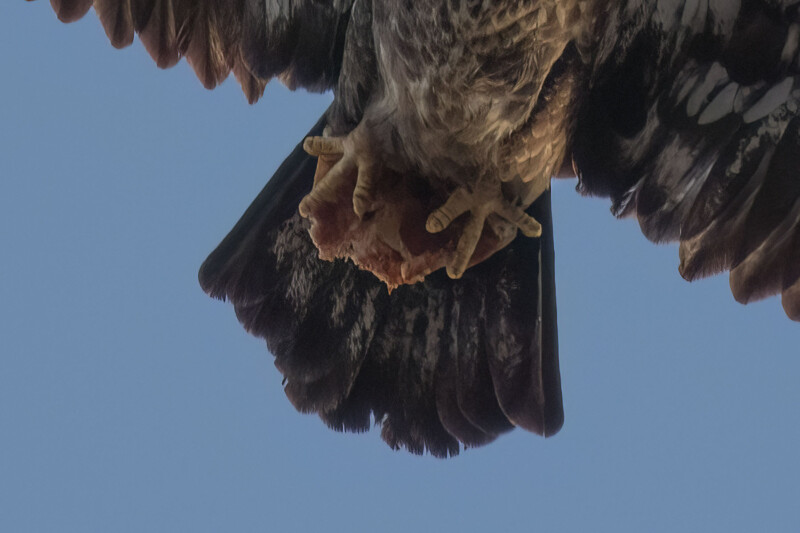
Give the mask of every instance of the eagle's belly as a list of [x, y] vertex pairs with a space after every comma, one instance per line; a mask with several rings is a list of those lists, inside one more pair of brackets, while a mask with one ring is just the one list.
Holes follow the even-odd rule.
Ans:
[[413, 6], [390, 0], [375, 1], [375, 31], [382, 88], [381, 96], [372, 111], [388, 131], [376, 132], [377, 136], [390, 136], [397, 140], [390, 146], [401, 153], [391, 154], [396, 166], [407, 165], [434, 180], [442, 179], [461, 184], [492, 177], [505, 181], [512, 179], [508, 172], [518, 173], [516, 166], [509, 168], [509, 162], [524, 160], [529, 147], [517, 137], [526, 135], [545, 79], [572, 37], [565, 14], [558, 15], [557, 10], [571, 9], [563, 0], [558, 4], [553, 0], [462, 2], [451, 0], [416, 2]]
[[561, 73], [556, 80], [549, 74], [573, 37], [570, 29], [576, 20], [578, 0], [533, 0], [512, 2], [437, 0], [409, 3], [392, 0], [373, 0], [373, 29], [380, 86], [357, 127], [344, 138], [313, 140], [307, 150], [321, 157], [313, 191], [300, 203], [300, 213], [312, 220], [311, 235], [323, 259], [346, 257], [376, 274], [391, 287], [420, 280], [443, 265], [452, 277], [460, 277], [466, 269], [508, 245], [520, 230], [527, 236], [538, 236], [542, 227], [523, 212], [549, 185], [549, 180], [566, 151], [568, 131], [564, 104], [573, 94], [569, 69], [555, 69]]

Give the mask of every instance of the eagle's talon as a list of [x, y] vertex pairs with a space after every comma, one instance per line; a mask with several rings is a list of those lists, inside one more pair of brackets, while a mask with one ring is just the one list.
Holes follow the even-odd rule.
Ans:
[[515, 226], [527, 237], [536, 238], [540, 237], [542, 233], [542, 225], [520, 207], [504, 202], [495, 212], [501, 217]]
[[356, 184], [353, 193], [353, 208], [356, 215], [361, 219], [368, 212], [373, 202], [373, 195], [374, 181], [373, 183], [374, 169], [370, 166], [360, 165], [358, 169], [358, 174]]
[[459, 237], [455, 252], [451, 261], [446, 267], [448, 276], [454, 279], [460, 278], [467, 268], [483, 233], [483, 228], [488, 216], [494, 213], [528, 237], [540, 237], [542, 230], [541, 225], [521, 207], [504, 198], [498, 184], [484, 183], [471, 192], [464, 188], [459, 188], [449, 196], [445, 203], [429, 215], [426, 221], [426, 230], [431, 233], [438, 233], [449, 227], [454, 220], [463, 214], [469, 212], [469, 217]]
[[467, 268], [482, 234], [486, 216], [482, 211], [471, 215], [465, 226], [457, 244], [456, 250], [452, 260], [446, 267], [447, 275], [453, 279], [460, 279], [463, 275]]
[[[299, 206], [300, 215], [307, 218], [320, 203], [336, 203], [336, 197], [341, 188], [356, 174], [356, 181], [352, 196], [353, 211], [360, 219], [369, 211], [373, 203], [374, 176], [378, 167], [369, 149], [361, 139], [365, 138], [357, 128], [346, 137], [307, 137], [302, 146], [308, 154], [319, 158], [317, 173], [312, 191], [304, 197]], [[329, 169], [325, 170], [322, 165], [327, 165]]]
[[[335, 203], [338, 192], [341, 187], [346, 185], [348, 175], [352, 173], [355, 169], [355, 165], [351, 158], [346, 154], [330, 166], [330, 169], [322, 176], [316, 174], [314, 184], [311, 192], [304, 197], [300, 203], [299, 210], [301, 216], [308, 217], [318, 205], [326, 202]], [[318, 173], [321, 166], [326, 162], [329, 166], [333, 161], [325, 157], [336, 154], [319, 154]], [[324, 176], [325, 179], [320, 179]]]
[[344, 155], [344, 147], [343, 138], [339, 137], [308, 137], [304, 140], [303, 149], [310, 155], [317, 157], [325, 155]]
[[442, 231], [448, 227], [455, 219], [472, 208], [473, 199], [469, 192], [464, 188], [460, 188], [450, 195], [445, 203], [440, 207], [431, 213], [427, 219], [426, 224], [427, 231], [431, 233], [437, 233]]

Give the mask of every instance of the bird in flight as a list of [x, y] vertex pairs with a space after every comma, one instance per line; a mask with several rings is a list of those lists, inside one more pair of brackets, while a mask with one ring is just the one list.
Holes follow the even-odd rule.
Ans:
[[800, 321], [800, 2], [793, 0], [327, 0], [50, 0], [58, 17], [66, 23], [81, 18], [93, 7], [114, 47], [128, 46], [137, 35], [158, 66], [166, 69], [185, 57], [207, 89], [215, 87], [233, 73], [251, 104], [260, 98], [268, 81], [275, 77], [289, 87], [333, 92], [335, 100], [200, 269], [200, 285], [212, 296], [230, 300], [246, 330], [265, 339], [285, 380], [285, 393], [299, 411], [316, 413], [333, 430], [367, 431], [374, 419], [389, 446], [444, 457], [487, 443], [517, 426], [549, 437], [561, 428], [563, 420], [558, 354], [550, 186], [552, 176], [577, 175], [581, 194], [610, 197], [614, 215], [636, 217], [645, 236], [654, 242], [680, 241], [680, 273], [687, 281], [729, 270], [732, 294], [742, 304], [778, 293], [788, 317]]

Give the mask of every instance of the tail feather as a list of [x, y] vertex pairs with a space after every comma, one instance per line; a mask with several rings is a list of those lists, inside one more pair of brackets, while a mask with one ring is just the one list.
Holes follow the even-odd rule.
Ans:
[[[543, 195], [528, 211], [544, 225], [542, 239], [519, 238], [490, 259], [468, 270], [460, 280], [450, 280], [442, 271], [431, 274], [424, 282], [396, 289], [391, 293], [373, 276], [344, 261], [328, 262], [320, 260], [308, 234], [308, 223], [297, 214], [298, 201], [311, 189], [316, 162], [297, 146], [234, 228], [204, 263], [199, 274], [201, 285], [211, 296], [230, 300], [247, 331], [266, 339], [276, 365], [286, 379], [285, 392], [298, 411], [315, 412], [334, 430], [365, 432], [373, 419], [382, 426], [382, 438], [393, 447], [444, 457], [457, 454], [460, 447], [484, 445], [517, 425], [544, 435], [554, 435], [563, 422], [557, 348], [553, 261], [552, 224], [549, 193]], [[320, 135], [325, 124], [323, 117], [308, 135]]]
[[493, 264], [494, 270], [490, 275], [500, 281], [489, 297], [489, 317], [498, 317], [485, 323], [489, 346], [494, 348], [493, 356], [488, 358], [495, 391], [502, 410], [513, 424], [541, 435], [549, 436], [557, 432], [563, 424], [563, 414], [558, 357], [556, 318], [553, 238], [549, 191], [532, 206], [530, 214], [543, 224], [542, 237], [536, 241], [519, 238], [511, 246], [514, 253]]
[[[299, 201], [311, 188], [316, 167], [316, 161], [305, 153], [301, 142], [280, 166], [267, 184], [226, 237], [209, 256], [200, 268], [199, 281], [204, 291], [214, 298], [243, 302], [264, 297], [275, 285], [265, 274], [275, 272], [275, 230], [288, 221], [296, 211]], [[326, 123], [324, 115], [309, 131], [308, 136], [321, 135]]]

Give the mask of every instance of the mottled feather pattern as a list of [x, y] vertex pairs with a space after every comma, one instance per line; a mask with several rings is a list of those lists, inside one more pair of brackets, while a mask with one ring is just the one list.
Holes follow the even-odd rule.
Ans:
[[[469, 184], [487, 175], [505, 182], [513, 178], [505, 174], [507, 160], [522, 158], [530, 148], [523, 143], [507, 142], [529, 121], [538, 101], [538, 96], [553, 65], [576, 34], [583, 12], [578, 1], [533, 0], [501, 3], [437, 1], [408, 4], [377, 1], [374, 5], [376, 25], [393, 30], [377, 34], [377, 54], [382, 84], [378, 91], [380, 98], [370, 111], [382, 128], [391, 129], [392, 133], [378, 132], [381, 137], [395, 136], [402, 139], [401, 165], [413, 165], [424, 174], [449, 179], [458, 184]], [[536, 178], [543, 179], [542, 168]]]
[[794, 301], [798, 281], [795, 246], [800, 225], [795, 206], [800, 196], [800, 154], [796, 149], [795, 125], [800, 105], [800, 58], [797, 2], [708, 0], [644, 2], [635, 0], [620, 3], [608, 15], [609, 24], [597, 50], [591, 88], [578, 119], [573, 154], [581, 175], [582, 192], [612, 196], [617, 215], [636, 215], [646, 236], [656, 241], [680, 240], [681, 274], [689, 280], [731, 269], [731, 290], [738, 301], [746, 302], [782, 291], [785, 311], [795, 319], [800, 302]]
[[[366, 431], [374, 421], [380, 425], [383, 439], [393, 447], [444, 457], [454, 455], [464, 446], [479, 446], [518, 426], [547, 435], [557, 432], [563, 421], [557, 353], [552, 234], [548, 194], [535, 204], [532, 211], [546, 227], [543, 239], [520, 238], [486, 262], [468, 271], [461, 280], [451, 280], [441, 271], [430, 276], [422, 283], [398, 288], [390, 293], [373, 275], [346, 261], [320, 261], [308, 233], [308, 222], [287, 206], [296, 205], [313, 180], [314, 160], [298, 147], [200, 271], [201, 284], [208, 293], [231, 300], [242, 323], [249, 332], [264, 337], [286, 382], [284, 391], [297, 410], [318, 413], [325, 423], [336, 430]], [[320, 133], [325, 123], [321, 121], [309, 134]]]
[[379, 81], [378, 67], [373, 34], [372, 0], [360, 0], [355, 2], [350, 13], [351, 17], [347, 27], [346, 46], [348, 53], [343, 55], [340, 74], [335, 90], [335, 98], [328, 115], [329, 134], [340, 136], [345, 135], [354, 129], [361, 122], [366, 108], [376, 92]]
[[[549, 184], [549, 178], [558, 173], [568, 151], [576, 117], [574, 103], [583, 89], [581, 81], [576, 75], [575, 63], [580, 61], [577, 48], [570, 46], [552, 68], [539, 96], [537, 103], [528, 120], [515, 134], [504, 141], [504, 151], [511, 154], [503, 159], [505, 167], [502, 172], [505, 180], [515, 179], [526, 184], [532, 183], [537, 186], [517, 189], [516, 194], [523, 198], [523, 204], [537, 197]], [[513, 180], [509, 186], [515, 186]]]
[[[536, 266], [540, 261], [538, 241], [522, 239], [455, 283], [439, 273], [421, 284], [399, 288], [390, 295], [377, 281], [351, 264], [318, 262], [314, 266], [291, 264], [298, 271], [287, 274], [291, 282], [334, 291], [307, 307], [330, 319], [322, 329], [316, 319], [304, 317], [276, 334], [289, 342], [326, 331], [315, 350], [330, 357], [329, 365], [314, 360], [314, 371], [327, 368], [328, 376], [311, 375], [306, 365], [309, 346], [304, 346], [275, 361], [288, 380], [287, 393], [299, 409], [316, 411], [334, 428], [360, 431], [369, 426], [370, 414], [382, 427], [382, 436], [390, 445], [418, 453], [427, 449], [436, 456], [454, 455], [459, 449], [459, 441], [470, 447], [488, 443], [501, 433], [518, 426], [547, 435], [557, 432], [563, 420], [552, 310], [530, 305], [539, 299], [540, 290], [552, 291], [551, 281]], [[338, 328], [332, 308], [346, 306], [348, 318], [357, 317], [343, 329]], [[305, 240], [309, 255], [315, 251], [305, 231], [290, 228], [292, 223], [282, 231], [292, 231], [292, 238]], [[330, 275], [344, 281], [341, 285], [322, 282]], [[517, 279], [521, 261], [529, 278]], [[342, 335], [349, 327], [356, 335]]]

